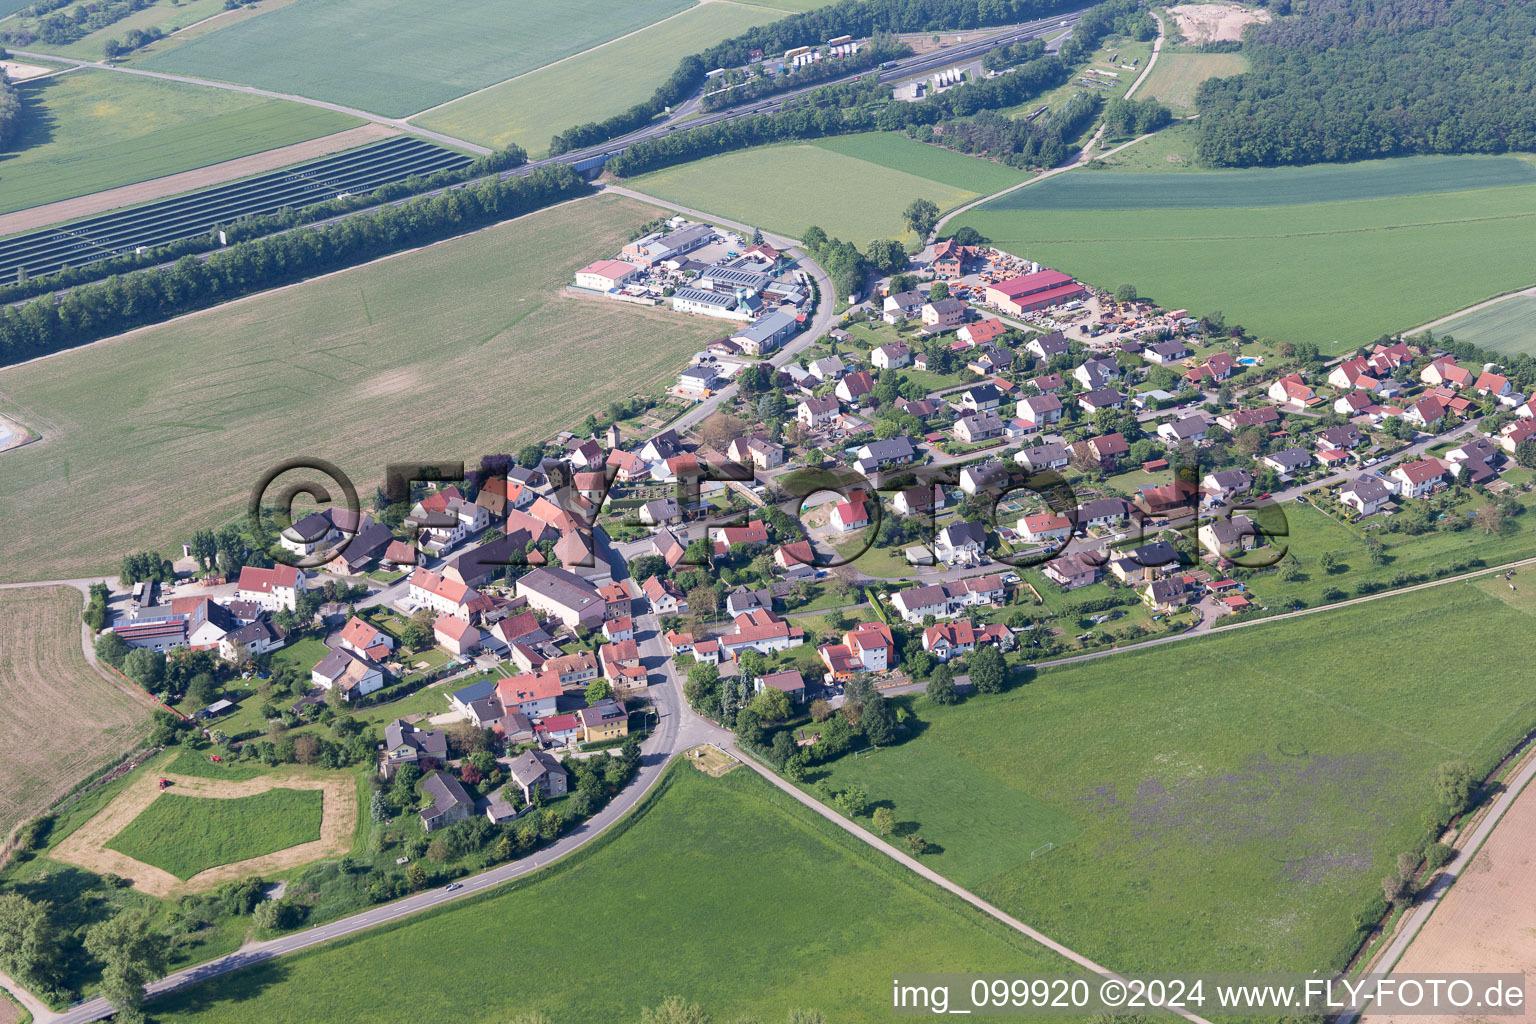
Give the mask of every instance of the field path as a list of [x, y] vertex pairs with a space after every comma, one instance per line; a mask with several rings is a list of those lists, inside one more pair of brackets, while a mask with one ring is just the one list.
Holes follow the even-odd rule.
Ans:
[[[1394, 938], [1377, 960], [1372, 970], [1373, 975], [1385, 973], [1398, 963], [1462, 873], [1475, 873], [1488, 869], [1477, 866], [1483, 845], [1536, 773], [1536, 757], [1527, 757], [1524, 764], [1495, 797], [1487, 813], [1476, 826], [1456, 857], [1408, 914]], [[1354, 1011], [1337, 1017], [1335, 1024], [1353, 1024], [1361, 1016]], [[1514, 827], [1528, 828], [1531, 815], [1527, 813], [1521, 818], [1511, 822]], [[1515, 845], [1516, 849], [1528, 849], [1529, 834], [1524, 834]], [[1496, 898], [1507, 901], [1518, 898], [1506, 888]], [[1487, 967], [1479, 970], [1503, 971], [1515, 969], [1508, 967]], [[1410, 966], [1426, 969], [1424, 964], [1410, 961]], [[1458, 966], [1452, 970], [1467, 970]], [[1475, 893], [1467, 898], [1475, 899]]]
[[375, 122], [319, 138], [124, 186], [0, 215], [0, 236], [31, 230], [207, 187], [349, 149], [394, 136], [399, 131], [393, 127]]
[[[209, 779], [176, 774], [143, 772], [101, 811], [64, 840], [50, 856], [100, 874], [113, 873], [133, 881], [135, 887], [160, 899], [210, 889], [226, 881], [250, 875], [279, 871], [325, 857], [343, 855], [349, 848], [358, 813], [355, 785], [351, 778], [322, 778], [293, 774], [272, 774], [245, 781]], [[106, 844], [164, 793], [215, 799], [237, 799], [279, 788], [317, 790], [322, 793], [321, 838], [247, 860], [208, 868], [184, 882], [171, 873], [107, 848]], [[160, 790], [159, 778], [169, 778], [174, 784], [170, 789]]]
[[385, 125], [480, 155], [490, 155], [491, 149], [408, 123], [405, 119], [391, 118], [361, 109], [293, 94], [193, 77], [115, 65], [102, 61], [88, 61], [17, 50], [12, 50], [13, 55], [66, 63], [74, 67], [95, 68], [119, 73], [146, 77], [288, 101], [334, 111], [379, 124]]

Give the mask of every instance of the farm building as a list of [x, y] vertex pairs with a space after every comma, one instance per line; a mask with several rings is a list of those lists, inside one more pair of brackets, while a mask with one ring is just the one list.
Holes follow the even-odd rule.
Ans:
[[1086, 294], [1086, 290], [1068, 275], [1055, 270], [1044, 270], [1010, 279], [989, 286], [986, 291], [986, 302], [1015, 316], [1082, 297]]

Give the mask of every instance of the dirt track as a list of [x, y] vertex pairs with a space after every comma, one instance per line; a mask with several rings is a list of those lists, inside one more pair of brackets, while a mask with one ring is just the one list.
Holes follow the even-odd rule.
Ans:
[[[206, 779], [167, 773], [144, 772], [106, 807], [58, 845], [51, 853], [52, 858], [102, 874], [111, 873], [130, 879], [137, 888], [160, 899], [210, 889], [226, 881], [254, 874], [270, 873], [348, 851], [358, 812], [355, 787], [351, 777], [320, 778], [296, 774], [273, 774], [242, 782]], [[215, 799], [250, 796], [276, 788], [309, 789], [322, 791], [321, 839], [250, 859], [207, 869], [184, 882], [170, 873], [107, 848], [106, 844], [164, 792]], [[171, 789], [162, 792], [157, 785], [161, 777], [174, 781]]]
[[1267, 11], [1246, 9], [1235, 5], [1219, 4], [1183, 4], [1166, 8], [1174, 18], [1180, 32], [1188, 43], [1195, 44], [1216, 41], [1239, 41], [1242, 37], [1242, 31], [1250, 24], [1269, 22], [1270, 17]]
[[101, 192], [0, 215], [0, 236], [38, 228], [174, 195], [294, 164], [397, 135], [397, 130], [384, 125], [370, 123], [338, 133], [256, 154]]

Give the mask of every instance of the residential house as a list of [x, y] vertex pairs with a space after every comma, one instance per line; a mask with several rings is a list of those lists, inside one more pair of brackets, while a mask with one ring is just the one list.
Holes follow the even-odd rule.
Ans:
[[874, 388], [874, 378], [869, 370], [861, 370], [844, 376], [837, 384], [834, 390], [835, 396], [842, 401], [852, 404], [858, 402], [865, 396], [871, 393]]
[[1404, 414], [1403, 419], [1422, 429], [1426, 429], [1443, 418], [1447, 413], [1447, 406], [1436, 396], [1426, 396], [1410, 407]]
[[458, 781], [448, 774], [438, 771], [427, 775], [420, 784], [423, 794], [431, 799], [431, 805], [419, 812], [423, 830], [428, 833], [466, 819], [473, 810], [474, 802]]
[[1112, 357], [1088, 359], [1073, 370], [1073, 375], [1083, 388], [1091, 391], [1104, 389], [1119, 379], [1120, 373], [1118, 362]]
[[974, 496], [990, 490], [1000, 492], [1008, 483], [1007, 473], [1000, 462], [989, 460], [968, 465], [962, 468], [960, 475], [960, 488], [963, 493]]
[[966, 609], [982, 605], [1002, 604], [1006, 598], [1006, 588], [1001, 575], [986, 575], [930, 586], [918, 587], [898, 592], [891, 596], [891, 604], [907, 623], [917, 623], [930, 614], [939, 619], [954, 618]]
[[968, 622], [937, 623], [924, 629], [922, 643], [924, 649], [940, 662], [948, 662], [952, 658], [965, 655], [984, 645], [1000, 643], [1008, 632], [1007, 628], [999, 624], [990, 624], [978, 627]]
[[543, 750], [529, 750], [512, 759], [508, 767], [508, 777], [522, 792], [525, 802], [533, 803], [535, 790], [546, 797], [556, 797], [568, 792], [568, 773], [557, 758]]
[[1070, 351], [1070, 346], [1063, 333], [1059, 331], [1034, 336], [1025, 344], [1025, 350], [1042, 361], [1047, 361], [1056, 356], [1066, 354]]
[[1336, 400], [1333, 405], [1333, 410], [1338, 414], [1352, 417], [1365, 412], [1375, 405], [1374, 399], [1370, 396], [1357, 391], [1345, 394]]
[[925, 515], [944, 508], [947, 504], [947, 499], [942, 486], [938, 484], [931, 485], [919, 485], [898, 491], [893, 501], [893, 506], [898, 514], [905, 516]]
[[437, 644], [456, 656], [466, 657], [478, 652], [482, 639], [481, 630], [466, 620], [453, 615], [441, 615], [434, 621], [434, 637]]
[[1041, 394], [1020, 399], [1017, 406], [1017, 416], [1037, 431], [1059, 422], [1062, 414], [1062, 403], [1054, 394]]
[[984, 555], [986, 534], [983, 524], [976, 522], [956, 522], [948, 525], [937, 533], [934, 543], [934, 554], [949, 567], [975, 565], [985, 561]]
[[1359, 446], [1364, 438], [1360, 429], [1351, 423], [1329, 427], [1319, 432], [1316, 436], [1318, 447], [1340, 451], [1351, 450]]
[[1504, 456], [1497, 445], [1485, 438], [1478, 437], [1464, 443], [1446, 453], [1445, 459], [1450, 473], [1458, 480], [1482, 485], [1486, 485], [1498, 478], [1498, 470], [1504, 461]]
[[1062, 590], [1073, 590], [1092, 584], [1099, 579], [1101, 567], [1081, 554], [1075, 553], [1054, 558], [1045, 563], [1041, 570], [1046, 577], [1056, 583]]
[[1119, 432], [1092, 438], [1074, 445], [1073, 450], [1074, 454], [1082, 463], [1111, 471], [1130, 450], [1123, 436]]
[[[579, 650], [548, 659], [539, 671], [554, 676], [562, 687], [581, 687], [597, 678], [600, 673], [598, 657], [591, 650]], [[606, 647], [627, 644], [634, 645], [634, 640], [620, 641], [618, 645], [602, 645]]]
[[579, 742], [582, 729], [580, 721], [575, 713], [567, 713], [548, 717], [538, 722], [534, 731], [538, 741], [549, 746], [565, 746]]
[[575, 712], [582, 727], [582, 742], [587, 743], [603, 742], [621, 738], [628, 734], [628, 713], [623, 705], [609, 698]]
[[646, 597], [652, 612], [659, 615], [672, 615], [687, 614], [688, 606], [685, 598], [680, 589], [669, 580], [663, 580], [653, 576], [642, 583], [642, 591]]
[[410, 577], [406, 601], [407, 606], [415, 608], [428, 608], [440, 614], [457, 615], [466, 619], [471, 618], [469, 608], [472, 602], [481, 595], [477, 591], [461, 583], [446, 579], [424, 568], [417, 568]]
[[[284, 641], [268, 620], [263, 618], [247, 623], [225, 633], [218, 641], [218, 650], [221, 658], [237, 665], [243, 665], [263, 654], [283, 647]], [[135, 647], [142, 644], [130, 644]]]
[[808, 364], [808, 370], [811, 377], [820, 382], [825, 382], [838, 379], [847, 372], [847, 367], [840, 357], [834, 355], [818, 359]]
[[1258, 460], [1286, 479], [1310, 466], [1313, 460], [1312, 455], [1305, 448], [1293, 447], [1281, 451], [1261, 456]]
[[1201, 491], [1214, 502], [1223, 502], [1239, 494], [1246, 493], [1251, 490], [1253, 483], [1253, 476], [1246, 469], [1230, 469], [1207, 474], [1201, 481]]
[[908, 346], [900, 341], [875, 347], [871, 353], [871, 364], [878, 369], [898, 369], [911, 365], [912, 359], [912, 354]]
[[921, 311], [921, 320], [927, 332], [936, 333], [956, 328], [964, 322], [967, 307], [961, 300], [951, 297], [925, 303]]
[[1391, 504], [1392, 500], [1392, 490], [1375, 475], [1362, 475], [1341, 487], [1339, 493], [1339, 502], [1354, 509], [1362, 516], [1372, 515]]
[[555, 672], [541, 671], [495, 680], [495, 696], [506, 713], [515, 712], [523, 714], [536, 721], [555, 714], [563, 688], [560, 678]]
[[678, 522], [682, 516], [681, 510], [675, 498], [670, 497], [649, 500], [641, 506], [638, 513], [641, 523], [650, 526], [656, 526]]
[[993, 412], [966, 415], [955, 422], [953, 431], [957, 439], [968, 445], [1000, 436], [1003, 432], [1004, 424], [1000, 417]]
[[1115, 528], [1128, 522], [1131, 512], [1131, 506], [1123, 498], [1109, 497], [1089, 500], [1078, 507], [1076, 519], [1077, 529], [1080, 534], [1086, 534], [1088, 530], [1098, 528]]
[[801, 426], [809, 430], [821, 428], [837, 418], [840, 411], [839, 401], [834, 395], [801, 399], [797, 406], [796, 417]]
[[1217, 558], [1230, 558], [1257, 546], [1260, 534], [1256, 523], [1249, 516], [1235, 515], [1228, 518], [1208, 521], [1199, 527], [1197, 535], [1200, 545]]
[[610, 643], [621, 641], [632, 640], [634, 636], [633, 618], [626, 617], [605, 619], [602, 628], [602, 632], [606, 640]]
[[773, 598], [771, 589], [750, 589], [744, 586], [739, 586], [726, 597], [726, 611], [731, 617], [756, 609], [772, 609]]
[[855, 454], [856, 463], [860, 471], [867, 475], [889, 467], [908, 464], [916, 457], [916, 450], [909, 438], [902, 436], [883, 441], [874, 441], [861, 446]]
[[1033, 472], [1065, 468], [1070, 462], [1069, 450], [1065, 444], [1057, 442], [1051, 442], [1023, 449], [1014, 455], [1014, 461]]
[[398, 718], [386, 725], [384, 749], [380, 764], [380, 771], [387, 778], [392, 778], [396, 769], [405, 764], [420, 766], [423, 761], [444, 762], [448, 755], [446, 733], [442, 730], [419, 728]]
[[1227, 431], [1236, 431], [1246, 427], [1255, 425], [1269, 427], [1278, 424], [1280, 417], [1279, 411], [1271, 405], [1251, 410], [1239, 409], [1217, 416], [1217, 424]]
[[313, 684], [327, 690], [338, 688], [342, 694], [343, 699], [349, 701], [356, 697], [365, 696], [382, 688], [384, 680], [382, 669], [370, 660], [345, 648], [339, 647], [332, 650], [312, 668], [311, 679]]
[[952, 280], [962, 276], [966, 262], [972, 258], [972, 247], [960, 245], [951, 238], [938, 243], [934, 248], [931, 264], [936, 280]]
[[1198, 600], [1200, 595], [1199, 590], [1191, 584], [1186, 576], [1169, 576], [1150, 583], [1141, 595], [1143, 599], [1153, 610], [1166, 614]]
[[1183, 442], [1196, 443], [1205, 440], [1210, 425], [1201, 416], [1186, 416], [1173, 420], [1160, 423], [1157, 428], [1157, 436], [1173, 446]]
[[956, 336], [968, 345], [974, 347], [981, 347], [997, 343], [1007, 331], [1006, 325], [996, 318], [983, 318], [983, 319], [961, 326]]
[[828, 680], [840, 681], [860, 672], [882, 672], [894, 667], [896, 659], [895, 645], [890, 628], [881, 622], [868, 622], [860, 624], [844, 634], [842, 643], [818, 647], [818, 653], [826, 667]]
[[926, 300], [925, 295], [916, 289], [887, 295], [882, 306], [883, 319], [888, 323], [897, 324], [920, 314]]
[[1402, 464], [1393, 469], [1389, 475], [1398, 486], [1398, 493], [1405, 498], [1420, 498], [1428, 495], [1445, 481], [1446, 473], [1445, 467], [1438, 459], [1423, 458], [1411, 462]]
[[787, 695], [792, 705], [803, 703], [806, 697], [806, 686], [802, 675], [798, 670], [791, 669], [763, 675], [758, 681], [758, 690], [771, 688], [779, 690]]
[[1045, 512], [1018, 518], [1016, 531], [1020, 537], [1028, 543], [1037, 544], [1068, 539], [1072, 533], [1072, 523], [1068, 517], [1051, 512]]
[[735, 632], [719, 637], [721, 649], [734, 659], [740, 652], [749, 648], [765, 655], [799, 646], [804, 643], [804, 632], [801, 627], [792, 625], [765, 609], [756, 609], [734, 616]]
[[1149, 362], [1159, 365], [1166, 365], [1189, 357], [1192, 353], [1183, 343], [1176, 340], [1155, 343], [1148, 346], [1142, 351], [1143, 358]]
[[1458, 365], [1452, 359], [1438, 359], [1433, 361], [1421, 371], [1419, 379], [1422, 383], [1432, 386], [1445, 386], [1462, 389], [1475, 381], [1471, 371]]
[[1102, 388], [1079, 394], [1077, 400], [1080, 408], [1090, 415], [1099, 411], [1107, 409], [1119, 410], [1123, 409], [1126, 396], [1114, 388]]
[[294, 566], [277, 565], [269, 569], [246, 566], [241, 569], [235, 596], [237, 600], [253, 602], [269, 612], [284, 609], [295, 612], [298, 593], [305, 592], [305, 574]]
[[997, 388], [991, 384], [980, 384], [971, 387], [964, 391], [960, 397], [958, 404], [960, 408], [972, 412], [987, 412], [997, 410], [1001, 404], [1002, 397]]

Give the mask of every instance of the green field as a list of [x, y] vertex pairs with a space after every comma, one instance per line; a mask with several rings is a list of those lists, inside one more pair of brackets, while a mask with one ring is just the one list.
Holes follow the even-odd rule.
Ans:
[[1161, 172], [1198, 170], [1195, 164], [1195, 145], [1198, 138], [1197, 122], [1176, 122], [1149, 138], [1129, 146], [1110, 156], [1102, 158], [1091, 170], [1095, 174], [1105, 170], [1143, 172]]
[[[651, 391], [721, 330], [715, 323], [623, 303], [567, 297], [560, 292], [576, 268], [615, 251], [657, 210], [617, 196], [597, 196], [317, 280], [267, 293], [0, 372], [0, 410], [42, 434], [43, 441], [4, 453], [0, 488], [0, 576], [10, 580], [75, 577], [117, 566], [123, 552], [142, 548], [172, 551], [198, 527], [217, 525], [243, 513], [251, 488], [278, 460], [305, 455], [329, 459], [350, 475], [365, 502], [382, 480], [384, 464], [406, 458], [481, 458], [571, 428], [614, 399]], [[70, 515], [38, 515], [49, 508], [70, 508]]]
[[72, 43], [56, 46], [39, 41], [25, 48], [85, 60], [101, 60], [104, 55], [104, 43], [110, 39], [120, 40], [132, 29], [146, 30], [156, 27], [168, 35], [176, 30], [220, 13], [225, 9], [223, 0], [191, 0], [184, 2], [169, 0], [158, 0], [153, 5], [134, 12], [110, 25], [89, 34]]
[[[1496, 294], [1529, 285], [1536, 256], [1536, 188], [1531, 165], [1513, 158], [1416, 158], [1334, 168], [1159, 174], [1072, 172], [1012, 193], [952, 221], [950, 229], [969, 223], [1003, 248], [1107, 288], [1129, 281], [1157, 301], [1203, 313], [1216, 309], [1257, 336], [1315, 342], [1326, 351], [1343, 351], [1387, 332], [1406, 330]], [[1442, 192], [1459, 166], [1474, 189]], [[1344, 201], [1315, 202], [1319, 195], [1349, 197]]]
[[[411, 114], [550, 64], [688, 9], [690, 0], [444, 0], [427, 8], [401, 0], [330, 0], [297, 3], [239, 23], [142, 61], [142, 67], [257, 86], [340, 103], [388, 116]], [[582, 110], [571, 109], [570, 123], [591, 120]]]
[[[933, 869], [974, 880], [969, 888], [1065, 944], [1119, 970], [1313, 970], [1338, 967], [1359, 939], [1351, 916], [1370, 902], [1395, 857], [1418, 839], [1433, 798], [1430, 776], [1439, 764], [1457, 757], [1488, 770], [1536, 720], [1536, 699], [1510, 668], [1531, 651], [1533, 605], [1500, 600], [1487, 584], [1455, 584], [1288, 622], [1263, 623], [1226, 634], [1046, 671], [1003, 697], [974, 699], [954, 709], [917, 705], [925, 726], [919, 737], [860, 762], [836, 762], [828, 783], [835, 789], [854, 772], [876, 802], [898, 792], [897, 819], [914, 820], [944, 851], [931, 859]], [[1014, 843], [998, 842], [996, 827], [977, 832], [951, 820], [953, 793], [941, 775], [922, 788], [910, 780], [935, 758], [924, 747], [937, 747], [987, 780], [999, 804], [1023, 794], [1078, 822], [1079, 836], [1031, 859], [1036, 832]], [[968, 783], [965, 799], [985, 807]]]
[[466, 97], [413, 119], [413, 123], [496, 149], [515, 142], [535, 157], [546, 154], [551, 135], [578, 122], [600, 121], [646, 100], [669, 77], [680, 58], [782, 16], [776, 12], [732, 3], [710, 3], [696, 7], [671, 20]]
[[1437, 328], [1435, 332], [1438, 336], [1452, 335], [1456, 340], [1471, 342], [1481, 347], [1509, 354], [1521, 353], [1536, 354], [1536, 295], [1521, 295], [1481, 310], [1464, 315]]
[[17, 85], [24, 109], [20, 134], [12, 147], [0, 157], [0, 212], [8, 212], [143, 181], [339, 132], [362, 123], [353, 117], [306, 105], [89, 68]]
[[[388, 1019], [431, 978], [435, 1017], [470, 1022], [498, 1021], [519, 1013], [546, 1013], [553, 1021], [634, 1021], [640, 1009], [675, 993], [701, 1004], [722, 1022], [747, 1013], [778, 1021], [793, 1007], [816, 1008], [838, 1023], [888, 1020], [891, 973], [910, 970], [1060, 972], [1063, 962], [856, 842], [741, 767], [718, 780], [678, 764], [635, 820], [555, 867], [463, 907], [416, 916], [403, 924], [234, 974], [154, 1003], [155, 1018], [163, 1021], [370, 1022]], [[487, 969], [486, 950], [502, 949], [518, 964], [515, 971]], [[411, 970], [398, 969], [408, 954]], [[614, 955], [645, 950], [652, 955]]]
[[913, 199], [928, 198], [945, 211], [1022, 180], [1023, 175], [987, 161], [940, 149], [897, 135], [873, 134], [739, 151], [658, 171], [628, 181], [635, 189], [693, 208], [731, 218], [796, 238], [813, 224], [862, 247], [873, 238], [890, 237], [916, 242], [902, 222], [902, 211]]
[[250, 796], [234, 798], [205, 798], [162, 794], [106, 845], [110, 848], [186, 880], [211, 867], [230, 864], [320, 839], [323, 794], [318, 790], [277, 789]]
[[1153, 70], [1136, 94], [1136, 99], [1158, 99], [1178, 114], [1195, 113], [1195, 94], [1199, 84], [1209, 78], [1226, 77], [1242, 73], [1248, 66], [1246, 58], [1240, 53], [1161, 52]]

